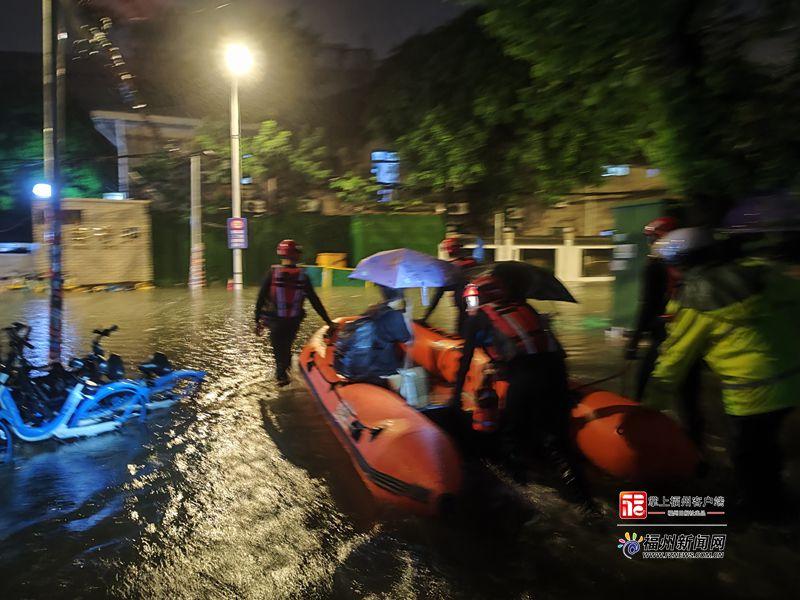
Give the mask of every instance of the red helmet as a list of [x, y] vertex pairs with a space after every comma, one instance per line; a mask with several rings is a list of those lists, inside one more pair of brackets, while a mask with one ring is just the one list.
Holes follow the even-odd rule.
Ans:
[[301, 255], [302, 249], [293, 239], [284, 239], [277, 245], [277, 255], [282, 258], [289, 259], [297, 259]]
[[502, 281], [493, 275], [481, 275], [465, 287], [463, 295], [466, 304], [468, 308], [476, 308], [481, 305], [487, 304], [504, 300], [508, 297], [508, 292]]
[[452, 256], [458, 253], [463, 247], [462, 241], [456, 237], [449, 237], [442, 241], [442, 246], [445, 251], [448, 255]]
[[657, 218], [645, 225], [643, 232], [645, 236], [652, 238], [656, 240], [660, 239], [669, 232], [676, 230], [679, 226], [678, 220], [673, 217], [666, 216]]

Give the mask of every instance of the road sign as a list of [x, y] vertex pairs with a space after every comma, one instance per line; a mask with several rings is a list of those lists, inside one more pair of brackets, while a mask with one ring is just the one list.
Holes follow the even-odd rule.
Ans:
[[372, 165], [372, 173], [375, 175], [377, 183], [384, 185], [395, 185], [399, 183], [400, 177], [400, 164], [398, 152], [386, 151], [375, 151], [371, 153]]
[[228, 249], [248, 249], [247, 218], [229, 218], [227, 220], [228, 242]]

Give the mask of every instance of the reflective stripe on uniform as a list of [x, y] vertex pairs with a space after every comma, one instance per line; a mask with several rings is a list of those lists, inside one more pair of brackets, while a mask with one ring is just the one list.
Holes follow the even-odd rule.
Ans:
[[735, 383], [721, 382], [721, 388], [729, 390], [742, 389], [752, 389], [773, 384], [793, 376], [800, 373], [800, 365], [775, 376], [760, 380], [750, 381]]

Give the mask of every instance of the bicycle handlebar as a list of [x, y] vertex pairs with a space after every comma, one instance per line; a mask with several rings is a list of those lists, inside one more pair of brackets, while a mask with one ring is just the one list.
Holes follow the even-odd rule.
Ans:
[[31, 327], [25, 323], [15, 322], [11, 326], [3, 329], [7, 334], [12, 344], [15, 342], [19, 342], [27, 348], [32, 349], [35, 347], [28, 341], [31, 331]]
[[116, 325], [112, 325], [111, 327], [102, 330], [94, 329], [93, 333], [100, 337], [107, 337], [111, 335], [111, 334], [120, 328]]

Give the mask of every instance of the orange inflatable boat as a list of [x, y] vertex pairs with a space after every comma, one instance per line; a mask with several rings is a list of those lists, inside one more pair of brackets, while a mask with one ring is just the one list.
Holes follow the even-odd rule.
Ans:
[[325, 327], [312, 336], [300, 355], [300, 368], [305, 381], [328, 419], [329, 423], [349, 454], [362, 480], [377, 500], [419, 514], [436, 514], [459, 493], [462, 481], [462, 463], [460, 454], [448, 435], [420, 412], [406, 403], [400, 395], [383, 387], [367, 383], [351, 383], [339, 376], [333, 366], [333, 346], [324, 337]]
[[[350, 383], [334, 370], [332, 341], [324, 339], [325, 327], [314, 335], [300, 354], [300, 368], [306, 383], [328, 418], [330, 424], [350, 455], [363, 481], [378, 500], [415, 512], [433, 514], [459, 492], [462, 478], [460, 454], [450, 437], [421, 411], [408, 405], [400, 395], [383, 387], [365, 383]], [[572, 411], [571, 434], [578, 450], [593, 465], [617, 478], [627, 480], [666, 480], [691, 476], [697, 466], [698, 452], [675, 421], [659, 412], [608, 391], [586, 391]], [[414, 323], [414, 343], [407, 347], [415, 364], [424, 368], [429, 378], [429, 407], [449, 403], [461, 356], [463, 339]], [[477, 349], [461, 396], [464, 410], [474, 411], [476, 391], [482, 388], [490, 366], [488, 355]], [[492, 385], [503, 409], [507, 382], [495, 380]]]
[[[675, 421], [666, 415], [617, 394], [606, 391], [586, 390], [572, 411], [571, 432], [577, 448], [586, 459], [600, 469], [617, 478], [628, 480], [671, 480], [690, 476], [696, 469], [699, 456], [694, 445]], [[438, 379], [446, 385], [454, 383], [458, 373], [463, 339], [415, 323], [415, 336], [411, 351], [415, 363], [424, 367], [434, 379]], [[471, 367], [468, 373], [462, 398], [464, 410], [475, 410], [475, 391], [481, 388], [490, 360], [484, 351], [476, 349]], [[499, 398], [499, 405], [502, 410], [507, 384], [503, 381], [497, 381], [492, 384]]]

